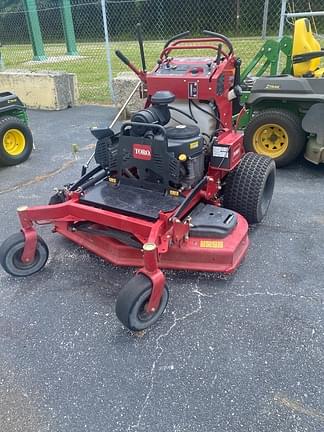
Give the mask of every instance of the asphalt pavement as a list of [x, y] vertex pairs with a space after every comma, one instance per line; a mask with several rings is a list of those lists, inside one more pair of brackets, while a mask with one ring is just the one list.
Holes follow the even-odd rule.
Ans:
[[[296, 164], [278, 171], [274, 197], [267, 217], [263, 223], [250, 229], [250, 249], [244, 262], [233, 276], [168, 271], [167, 278], [171, 294], [167, 310], [155, 326], [140, 334], [134, 334], [124, 329], [115, 316], [114, 307], [119, 290], [132, 276], [134, 269], [115, 267], [51, 232], [49, 227], [38, 228], [50, 248], [50, 260], [43, 271], [27, 279], [14, 279], [0, 269], [0, 432], [138, 432], [322, 432], [324, 428], [324, 281], [324, 166], [317, 167], [301, 159]], [[0, 242], [20, 228], [15, 212], [18, 206], [46, 204], [54, 188], [77, 179], [82, 164], [92, 152], [95, 140], [88, 131], [90, 126], [108, 124], [114, 113], [112, 109], [96, 106], [83, 106], [59, 112], [30, 112], [30, 122], [35, 138], [36, 148], [30, 159], [20, 166], [0, 169]]]

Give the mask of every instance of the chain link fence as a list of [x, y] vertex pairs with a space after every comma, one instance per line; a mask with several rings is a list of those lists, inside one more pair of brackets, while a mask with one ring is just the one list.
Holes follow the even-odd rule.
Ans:
[[[287, 5], [286, 12], [294, 13], [305, 12], [315, 12], [324, 11], [324, 0], [295, 0], [293, 1], [287, 1]], [[312, 28], [315, 34], [321, 39], [323, 39], [324, 33], [324, 17], [314, 16], [312, 17], [308, 17], [312, 25]], [[296, 18], [285, 18], [284, 33], [291, 34], [294, 22]]]
[[[204, 28], [224, 34], [232, 39], [236, 51], [245, 65], [263, 44], [262, 36], [274, 37], [278, 34], [281, 6], [281, 0], [103, 0], [70, 0], [77, 52], [68, 56], [65, 41], [65, 32], [62, 23], [62, 10], [65, 4], [64, 0], [1, 0], [0, 13], [0, 37], [2, 61], [6, 69], [64, 71], [77, 74], [81, 103], [109, 103], [112, 99], [110, 80], [120, 72], [128, 69], [115, 57], [114, 50], [118, 48], [135, 63], [139, 64], [140, 58], [135, 33], [136, 22], [142, 23], [148, 67], [151, 68], [157, 60], [164, 41], [173, 35], [189, 29], [193, 35], [199, 35]], [[46, 59], [41, 61], [33, 61], [33, 51], [26, 16], [26, 6], [29, 1], [33, 1], [37, 9]], [[288, 11], [323, 10], [323, 0], [289, 0]], [[324, 18], [314, 18], [317, 33], [324, 34]], [[285, 32], [290, 34], [292, 21], [286, 20]], [[268, 14], [264, 15], [264, 6], [268, 4]], [[103, 16], [107, 24], [107, 31], [105, 35]], [[103, 14], [103, 2], [106, 10]]]

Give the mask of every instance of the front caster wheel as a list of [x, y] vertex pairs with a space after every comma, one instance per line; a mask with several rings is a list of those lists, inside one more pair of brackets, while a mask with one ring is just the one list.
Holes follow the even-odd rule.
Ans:
[[120, 292], [116, 304], [116, 315], [123, 325], [129, 329], [135, 331], [141, 331], [151, 326], [159, 319], [166, 307], [169, 296], [169, 292], [167, 287], [165, 284], [159, 306], [155, 312], [149, 313], [145, 310], [152, 290], [152, 283], [150, 279], [143, 274], [139, 273], [130, 280]]
[[21, 258], [23, 253], [25, 242], [25, 235], [20, 231], [19, 233], [14, 234], [4, 241], [0, 248], [0, 262], [4, 270], [11, 275], [18, 277], [27, 277], [41, 270], [45, 265], [47, 261], [49, 253], [47, 245], [42, 238], [38, 236], [35, 256], [33, 262], [29, 263], [22, 263]]

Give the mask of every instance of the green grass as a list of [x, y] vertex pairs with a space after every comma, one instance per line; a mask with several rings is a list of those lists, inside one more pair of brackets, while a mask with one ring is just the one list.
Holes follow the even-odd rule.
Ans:
[[[85, 103], [110, 103], [111, 99], [108, 90], [108, 70], [107, 66], [105, 45], [100, 42], [87, 43], [81, 42], [77, 44], [79, 53], [83, 58], [74, 60], [66, 60], [56, 63], [51, 63], [41, 62], [38, 64], [28, 64], [32, 59], [33, 55], [32, 50], [30, 45], [8, 45], [1, 48], [2, 54], [6, 69], [20, 69], [34, 71], [63, 71], [77, 74], [80, 96], [80, 102]], [[114, 50], [119, 49], [133, 62], [139, 66], [140, 60], [138, 46], [137, 42], [129, 41], [127, 42], [115, 42], [111, 44], [111, 51], [113, 76], [116, 76], [119, 72], [127, 70], [127, 67], [123, 65], [115, 55]], [[242, 60], [244, 65], [251, 59], [263, 44], [262, 39], [250, 38], [232, 39], [236, 53]], [[159, 56], [163, 43], [162, 41], [150, 41], [145, 43], [145, 48], [147, 59], [148, 68], [152, 68]], [[45, 49], [47, 57], [55, 57], [65, 55], [66, 49], [64, 44], [46, 44]], [[187, 55], [194, 54], [187, 51]]]

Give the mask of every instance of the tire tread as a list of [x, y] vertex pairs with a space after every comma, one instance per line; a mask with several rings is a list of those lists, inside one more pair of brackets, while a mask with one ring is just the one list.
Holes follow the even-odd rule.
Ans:
[[257, 223], [261, 221], [258, 214], [258, 205], [262, 197], [264, 181], [270, 169], [274, 170], [274, 162], [270, 158], [258, 155], [254, 153], [247, 153], [242, 159], [238, 166], [226, 176], [224, 190], [224, 207], [231, 209], [238, 212], [246, 218], [249, 223]]

